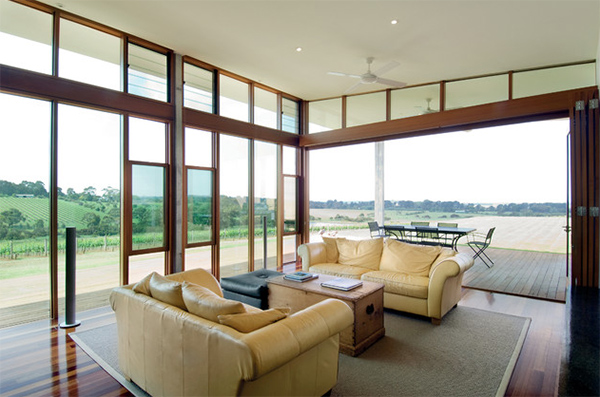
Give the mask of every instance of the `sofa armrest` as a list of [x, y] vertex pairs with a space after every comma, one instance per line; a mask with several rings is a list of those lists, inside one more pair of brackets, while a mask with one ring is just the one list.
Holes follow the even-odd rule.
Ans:
[[244, 335], [242, 339], [250, 348], [254, 363], [253, 368], [254, 372], [253, 377], [255, 379], [281, 366], [340, 332], [354, 323], [353, 311], [343, 302], [336, 299], [327, 299], [309, 307], [277, 322]]
[[302, 260], [302, 268], [304, 271], [308, 271], [310, 267], [316, 264], [322, 263], [326, 263], [327, 259], [326, 250], [326, 244], [323, 242], [313, 242], [300, 245], [297, 250], [298, 254]]
[[[429, 317], [441, 318], [442, 313], [445, 308], [451, 301], [453, 306], [458, 300], [460, 296], [461, 283], [464, 272], [473, 266], [474, 261], [472, 257], [466, 254], [461, 253], [440, 262], [433, 267], [430, 272], [429, 286], [428, 307]], [[456, 282], [449, 282], [452, 278]]]

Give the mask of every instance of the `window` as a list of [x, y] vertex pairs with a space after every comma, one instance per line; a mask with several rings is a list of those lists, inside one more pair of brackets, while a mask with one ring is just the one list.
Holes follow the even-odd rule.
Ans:
[[212, 139], [213, 134], [210, 132], [187, 127], [185, 129], [185, 164], [189, 166], [204, 167], [212, 167], [212, 152], [213, 148]]
[[561, 91], [592, 86], [596, 85], [596, 68], [595, 63], [583, 64], [529, 71], [513, 73], [513, 98], [519, 98]]
[[0, 319], [1, 327], [10, 326], [22, 322], [24, 318], [34, 320], [48, 318], [50, 303], [50, 255], [49, 227], [50, 223], [49, 207], [50, 143], [51, 108], [50, 102], [0, 93], [0, 141], [5, 149], [0, 157], [0, 259], [2, 266], [2, 287], [0, 291], [0, 307], [9, 308], [20, 314], [16, 318], [9, 316]]
[[277, 128], [277, 94], [257, 87], [254, 87], [254, 124], [255, 124], [275, 129]]
[[508, 100], [508, 95], [509, 83], [507, 74], [463, 80], [446, 83], [446, 97], [445, 108], [448, 110]]
[[224, 75], [220, 75], [220, 99], [219, 112], [221, 116], [227, 117], [247, 122], [249, 121], [249, 89], [248, 84], [233, 78]]
[[347, 99], [346, 126], [348, 127], [372, 123], [384, 121], [386, 120], [386, 92], [377, 92], [377, 93], [349, 96]]
[[212, 242], [213, 204], [213, 188], [212, 184], [213, 174], [212, 170], [204, 170], [188, 168], [187, 173], [187, 244], [206, 242]]
[[165, 102], [169, 101], [168, 94], [168, 72], [167, 63], [168, 59], [166, 55], [130, 43], [128, 47], [129, 66], [128, 69], [128, 91], [129, 93]]
[[214, 113], [213, 96], [213, 85], [214, 77], [213, 72], [184, 62], [184, 106], [190, 108], [210, 113]]
[[439, 111], [440, 97], [440, 84], [430, 85], [391, 90], [391, 119], [397, 119], [410, 117], [437, 112]]
[[65, 78], [116, 90], [121, 90], [121, 39], [117, 37], [65, 19], [60, 19], [59, 77]]
[[299, 134], [300, 130], [299, 119], [300, 121], [299, 111], [300, 107], [298, 102], [284, 97], [282, 99], [282, 131]]
[[165, 248], [167, 244], [166, 227], [166, 188], [167, 184], [166, 165], [167, 160], [165, 147], [166, 147], [167, 127], [165, 123], [133, 117], [129, 117], [129, 160], [132, 164], [131, 169], [131, 186], [132, 230], [132, 250], [136, 251]]
[[[120, 264], [121, 196], [120, 188], [121, 142], [121, 115], [61, 104], [58, 107], [58, 186], [59, 190], [58, 205], [58, 237], [59, 250], [66, 245], [66, 227], [76, 227], [77, 241], [77, 309], [82, 310], [104, 306], [113, 287], [119, 286]], [[64, 297], [65, 255], [59, 255], [59, 296]], [[97, 299], [89, 299], [90, 294], [94, 294]]]
[[254, 141], [254, 213], [255, 219], [254, 242], [255, 246], [254, 253], [254, 263], [255, 269], [264, 268], [277, 269], [277, 244], [276, 240], [277, 234], [277, 161], [278, 145], [270, 143]]
[[220, 204], [220, 276], [225, 277], [248, 272], [248, 226], [249, 222], [248, 201], [249, 180], [248, 176], [249, 152], [249, 140], [221, 134], [220, 139], [220, 162], [219, 166], [220, 180], [220, 190], [219, 194]]
[[309, 133], [315, 133], [342, 128], [342, 105], [341, 98], [336, 98], [334, 99], [310, 102], [309, 105]]
[[45, 74], [52, 74], [52, 53], [53, 19], [52, 14], [45, 13], [11, 1], [0, 1], [0, 49], [0, 63]]

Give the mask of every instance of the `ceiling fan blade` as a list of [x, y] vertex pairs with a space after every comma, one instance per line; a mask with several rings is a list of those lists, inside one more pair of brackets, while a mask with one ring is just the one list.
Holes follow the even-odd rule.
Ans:
[[372, 73], [376, 75], [378, 76], [386, 73], [399, 66], [400, 64], [401, 63], [394, 61], [392, 61], [387, 64], [383, 66], [377, 70]]
[[328, 74], [333, 75], [345, 77], [359, 78], [362, 76], [358, 75], [350, 74], [339, 72], [328, 72]]
[[349, 94], [356, 90], [358, 87], [362, 85], [362, 82], [359, 81], [359, 82], [350, 87], [345, 91], [344, 90], [344, 94]]
[[407, 83], [397, 81], [388, 79], [380, 78], [378, 76], [377, 81], [377, 83], [386, 85], [397, 88], [401, 88], [407, 85]]

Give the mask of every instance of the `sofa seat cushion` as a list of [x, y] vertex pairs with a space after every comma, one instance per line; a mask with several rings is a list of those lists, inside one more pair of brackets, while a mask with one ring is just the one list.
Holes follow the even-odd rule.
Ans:
[[339, 253], [338, 263], [342, 265], [357, 266], [374, 270], [379, 270], [380, 261], [383, 249], [383, 239], [356, 240], [342, 239], [337, 239], [336, 243]]
[[437, 258], [442, 250], [440, 246], [426, 246], [406, 243], [392, 239], [388, 239], [383, 251], [379, 270], [393, 271], [410, 274], [414, 276], [421, 276], [428, 277], [431, 266]]
[[384, 292], [407, 296], [424, 299], [428, 298], [429, 277], [416, 276], [405, 273], [401, 273], [392, 271], [372, 271], [362, 275], [361, 280], [368, 281], [384, 284]]
[[358, 279], [364, 274], [372, 271], [371, 269], [355, 266], [343, 265], [336, 263], [322, 263], [311, 266], [309, 270], [314, 273], [339, 277]]

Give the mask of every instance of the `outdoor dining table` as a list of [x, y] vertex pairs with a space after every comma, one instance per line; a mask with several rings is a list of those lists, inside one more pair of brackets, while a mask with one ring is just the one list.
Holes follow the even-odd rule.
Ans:
[[386, 234], [391, 236], [399, 240], [404, 241], [440, 245], [452, 248], [453, 250], [457, 251], [458, 240], [462, 237], [474, 232], [475, 228], [425, 226], [405, 225], [384, 225], [383, 227]]

